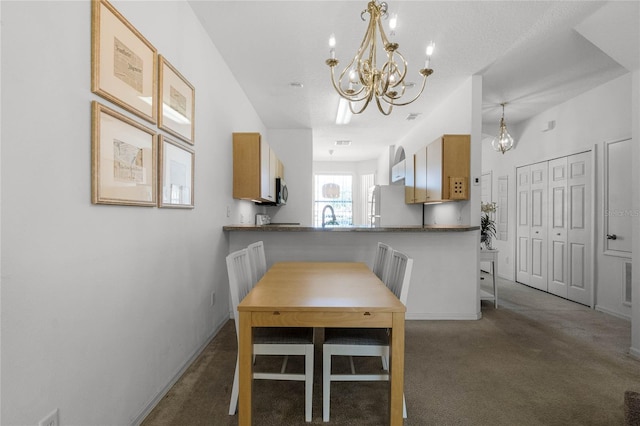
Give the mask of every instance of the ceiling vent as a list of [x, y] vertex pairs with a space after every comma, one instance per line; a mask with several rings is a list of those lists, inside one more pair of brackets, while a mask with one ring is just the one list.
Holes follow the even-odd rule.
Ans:
[[349, 146], [351, 145], [351, 141], [349, 140], [337, 140], [335, 143], [336, 146]]
[[421, 113], [410, 113], [406, 118], [407, 121], [411, 121], [416, 119]]

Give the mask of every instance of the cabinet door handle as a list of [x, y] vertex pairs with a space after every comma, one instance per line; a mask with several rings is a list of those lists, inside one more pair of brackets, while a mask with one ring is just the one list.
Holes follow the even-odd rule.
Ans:
[[608, 234], [607, 233], [606, 238], [610, 240], [615, 240], [617, 239], [617, 235], [615, 234]]

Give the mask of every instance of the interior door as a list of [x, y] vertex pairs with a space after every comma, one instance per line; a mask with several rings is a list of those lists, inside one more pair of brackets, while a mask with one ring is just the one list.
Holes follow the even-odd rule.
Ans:
[[633, 210], [632, 198], [630, 194], [637, 183], [632, 181], [632, 139], [625, 139], [603, 143], [604, 153], [604, 198], [602, 227], [597, 239], [604, 249], [598, 254], [597, 305], [598, 309], [613, 313], [630, 318], [632, 314], [631, 309], [632, 299], [631, 295], [632, 255], [632, 221], [637, 212]]
[[531, 165], [530, 179], [531, 183], [530, 190], [530, 261], [531, 269], [529, 285], [544, 291], [548, 291], [547, 267], [547, 233], [548, 229], [547, 224], [547, 190], [548, 162], [545, 161]]
[[567, 268], [567, 164], [567, 157], [549, 161], [549, 242], [549, 292], [557, 295], [566, 298], [568, 293], [567, 278], [568, 273]]
[[568, 292], [567, 296], [570, 300], [587, 305], [592, 305], [592, 280], [590, 256], [591, 250], [591, 200], [592, 194], [590, 177], [591, 173], [591, 152], [586, 152], [567, 157], [568, 183], [568, 227], [567, 232], [568, 264]]
[[531, 272], [530, 257], [530, 189], [531, 185], [530, 180], [530, 176], [531, 166], [518, 167], [516, 171], [517, 212], [516, 263], [516, 281], [529, 285]]

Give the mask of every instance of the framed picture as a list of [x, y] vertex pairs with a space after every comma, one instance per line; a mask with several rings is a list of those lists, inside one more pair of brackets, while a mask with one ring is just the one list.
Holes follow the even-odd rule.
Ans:
[[194, 151], [160, 134], [159, 139], [159, 176], [158, 183], [159, 187], [158, 206], [162, 207], [185, 208], [194, 208], [194, 174], [195, 156]]
[[159, 103], [158, 126], [162, 129], [183, 140], [194, 145], [194, 128], [195, 88], [161, 55], [159, 55]]
[[157, 122], [157, 51], [112, 5], [105, 0], [94, 0], [92, 4], [92, 92], [137, 115], [154, 124]]
[[127, 117], [93, 100], [92, 107], [92, 200], [93, 204], [108, 204], [146, 206], [156, 206], [157, 165], [156, 136], [154, 131]]

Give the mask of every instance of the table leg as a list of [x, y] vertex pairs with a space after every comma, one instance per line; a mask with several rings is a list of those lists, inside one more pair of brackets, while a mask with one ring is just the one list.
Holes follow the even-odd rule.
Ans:
[[403, 398], [404, 376], [404, 359], [405, 337], [405, 313], [393, 313], [390, 346], [390, 367], [390, 396], [389, 401], [390, 405], [389, 409], [391, 425], [403, 425]]
[[252, 331], [251, 322], [251, 312], [239, 312], [239, 392], [238, 425], [250, 426], [252, 422], [252, 406], [253, 356]]
[[498, 298], [496, 281], [497, 269], [497, 259], [493, 261], [492, 262], [492, 272], [493, 282], [494, 302], [494, 308], [498, 308]]

